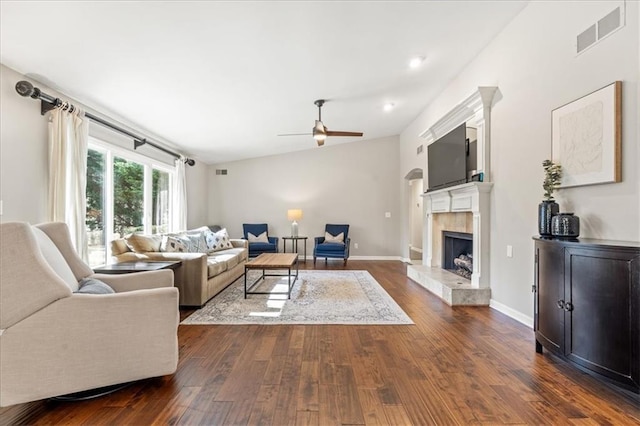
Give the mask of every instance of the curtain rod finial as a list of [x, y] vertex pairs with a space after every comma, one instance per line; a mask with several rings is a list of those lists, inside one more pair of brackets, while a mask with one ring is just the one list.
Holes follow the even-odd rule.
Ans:
[[39, 89], [34, 87], [30, 82], [23, 80], [18, 82], [17, 81], [15, 88], [18, 94], [24, 97], [31, 97], [37, 99], [40, 93]]

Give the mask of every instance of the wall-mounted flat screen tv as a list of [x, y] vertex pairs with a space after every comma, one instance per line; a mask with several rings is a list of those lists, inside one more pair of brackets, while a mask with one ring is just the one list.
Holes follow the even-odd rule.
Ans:
[[428, 191], [432, 191], [467, 182], [467, 156], [468, 148], [465, 122], [428, 146]]

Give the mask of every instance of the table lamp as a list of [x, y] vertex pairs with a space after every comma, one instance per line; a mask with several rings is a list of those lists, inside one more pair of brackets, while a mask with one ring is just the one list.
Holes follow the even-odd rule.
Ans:
[[292, 221], [291, 228], [291, 236], [294, 237], [298, 237], [298, 225], [297, 220], [298, 220], [302, 219], [303, 215], [303, 213], [301, 209], [289, 209], [287, 213], [287, 218]]

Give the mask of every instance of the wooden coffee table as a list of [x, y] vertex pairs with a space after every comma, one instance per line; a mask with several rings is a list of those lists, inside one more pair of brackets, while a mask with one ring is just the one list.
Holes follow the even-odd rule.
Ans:
[[[263, 253], [256, 258], [245, 263], [244, 286], [244, 298], [246, 299], [248, 294], [286, 294], [290, 300], [291, 290], [297, 279], [299, 271], [298, 264], [298, 253]], [[282, 277], [284, 276], [288, 277], [288, 287], [287, 292], [265, 292], [249, 291], [268, 276]], [[253, 269], [263, 270], [261, 276], [247, 287], [247, 272]], [[276, 270], [279, 269], [286, 269], [288, 274], [270, 274], [264, 273], [268, 270]], [[292, 275], [292, 269], [295, 264], [295, 275]]]

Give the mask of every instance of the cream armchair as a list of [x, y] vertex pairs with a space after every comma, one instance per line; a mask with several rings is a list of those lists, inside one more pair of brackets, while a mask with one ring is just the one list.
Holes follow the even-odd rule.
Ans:
[[[147, 378], [171, 374], [176, 370], [178, 358], [177, 330], [179, 319], [177, 289], [173, 287], [173, 272], [168, 270], [121, 275], [97, 275], [75, 254], [67, 227], [64, 223], [51, 223], [35, 226], [19, 222], [0, 224], [0, 407]], [[115, 290], [114, 294], [75, 294], [79, 280], [88, 277], [99, 279]]]

